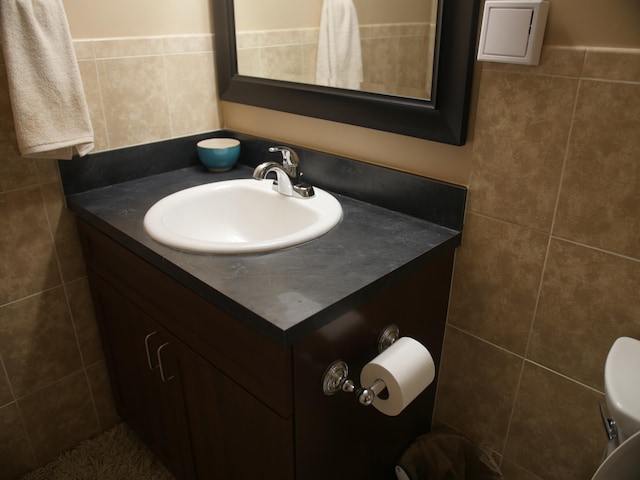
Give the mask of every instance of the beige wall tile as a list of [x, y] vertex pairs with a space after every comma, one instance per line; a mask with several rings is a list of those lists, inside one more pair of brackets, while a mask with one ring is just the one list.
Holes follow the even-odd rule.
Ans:
[[261, 76], [260, 61], [260, 56], [261, 48], [245, 48], [238, 50], [238, 70], [241, 74], [251, 76]]
[[212, 52], [214, 49], [214, 39], [213, 35], [206, 34], [208, 35], [189, 35], [165, 37], [163, 39], [163, 50], [165, 54], [185, 53], [208, 52]]
[[272, 46], [260, 48], [260, 62], [261, 74], [265, 77], [279, 80], [300, 82], [302, 78], [303, 67], [302, 48], [302, 44], [296, 45]]
[[426, 89], [427, 73], [427, 68], [432, 69], [428, 64], [427, 41], [427, 36], [412, 36], [398, 38], [398, 57], [397, 55], [398, 75], [397, 81], [399, 87], [409, 87]]
[[558, 236], [640, 259], [640, 175], [637, 162], [640, 158], [640, 84], [628, 84], [585, 80], [581, 84], [568, 157], [563, 180], [554, 234]]
[[2, 160], [0, 163], [0, 192], [14, 190], [20, 188], [36, 185], [40, 182], [36, 162], [32, 160], [20, 157], [16, 144], [12, 143], [0, 143], [0, 157]]
[[13, 120], [12, 109], [9, 96], [7, 79], [5, 68], [0, 66], [0, 178], [0, 192], [12, 190], [27, 186], [36, 185], [38, 182], [38, 176], [35, 162], [20, 157], [15, 134], [15, 126]]
[[370, 39], [362, 39], [363, 78], [365, 83], [388, 85], [396, 85], [397, 77], [397, 68], [396, 70], [398, 50], [397, 38], [372, 38]]
[[506, 351], [483, 342], [452, 327], [447, 327], [443, 356], [441, 363], [435, 417], [441, 421], [498, 453], [502, 452], [523, 359]]
[[1, 407], [15, 400], [12, 393], [10, 387], [5, 371], [3, 363], [0, 357], [0, 407]]
[[289, 46], [302, 44], [303, 34], [302, 29], [288, 29], [284, 30], [273, 30], [261, 32], [259, 34], [259, 44], [262, 46]]
[[302, 36], [302, 40], [303, 44], [307, 45], [317, 45], [319, 38], [319, 28], [306, 28], [301, 30]]
[[10, 302], [55, 286], [61, 284], [55, 254], [43, 203], [42, 195], [39, 186], [0, 194], [0, 265], [0, 305]]
[[45, 386], [81, 368], [81, 361], [76, 338], [67, 307], [67, 303], [62, 286], [11, 304], [0, 307], [0, 337], [2, 341], [0, 350], [15, 396], [19, 398]]
[[198, 132], [216, 130], [222, 127], [218, 114], [215, 68], [213, 62], [213, 56], [209, 53], [195, 54], [171, 55], [165, 56], [165, 64], [167, 80], [169, 107], [171, 118], [172, 136], [180, 136]]
[[89, 111], [94, 134], [94, 152], [100, 151], [108, 149], [109, 143], [105, 122], [101, 90], [98, 78], [96, 62], [93, 60], [79, 62], [79, 67], [82, 79], [85, 96]]
[[408, 23], [404, 24], [399, 24], [399, 36], [405, 36], [414, 37], [419, 36], [423, 37], [427, 35], [430, 29], [430, 25], [427, 23]]
[[317, 44], [304, 44], [303, 47], [303, 82], [308, 83], [316, 83], [316, 76], [317, 54]]
[[75, 52], [77, 61], [81, 61], [84, 60], [95, 59], [94, 44], [94, 40], [74, 40], [73, 45]]
[[0, 479], [5, 480], [17, 480], [20, 476], [37, 467], [36, 461], [34, 457], [25, 431], [22, 424], [17, 407], [15, 403], [10, 404], [0, 408]]
[[68, 282], [85, 276], [86, 272], [75, 222], [74, 216], [66, 207], [63, 191], [60, 182], [46, 184], [41, 187], [49, 223], [53, 237], [59, 264], [59, 268], [64, 282]]
[[[636, 52], [586, 52], [585, 48], [562, 48], [545, 49], [540, 67], [483, 64], [465, 234], [457, 254], [448, 323], [521, 355], [522, 351], [510, 337], [522, 327], [502, 320], [505, 292], [522, 289], [523, 281], [515, 265], [543, 266], [532, 257], [532, 244], [541, 245], [546, 263], [526, 357], [530, 362], [524, 375], [502, 465], [507, 480], [590, 478], [605, 446], [597, 406], [603, 388], [604, 360], [614, 339], [625, 334], [640, 339], [640, 306], [637, 293], [640, 282], [638, 256], [639, 202], [637, 177], [639, 98], [638, 84], [633, 82], [634, 62], [625, 65], [624, 59]], [[573, 104], [567, 101], [561, 112], [569, 110], [566, 126], [571, 126], [571, 138], [565, 133], [557, 136], [557, 151], [566, 142], [564, 170], [559, 171], [532, 156], [531, 152], [545, 151], [548, 138], [534, 135], [537, 122], [550, 131], [566, 125], [545, 102], [560, 104], [562, 91], [576, 91]], [[556, 197], [552, 188], [539, 189], [544, 182], [555, 188], [561, 185], [552, 238], [548, 228], [537, 231], [540, 224], [530, 212], [552, 213]], [[457, 409], [479, 411], [486, 400], [471, 396]], [[583, 63], [585, 76], [628, 78], [618, 83], [580, 79]], [[467, 357], [475, 358], [483, 352], [481, 341], [467, 343]], [[488, 389], [502, 384], [490, 378], [492, 366], [481, 366]], [[476, 429], [475, 420], [462, 419], [457, 427], [463, 434]], [[449, 395], [446, 389], [438, 391], [437, 405], [446, 404]], [[535, 228], [526, 235], [514, 235], [522, 224]], [[509, 222], [499, 229], [489, 215]], [[444, 358], [443, 372], [450, 368]], [[508, 259], [502, 267], [500, 256]]]
[[91, 365], [104, 360], [103, 351], [95, 316], [89, 287], [86, 277], [66, 285], [66, 291], [73, 323], [82, 355], [83, 362], [85, 366]]
[[120, 38], [97, 40], [93, 41], [95, 57], [99, 59], [106, 58], [116, 58], [136, 56], [163, 55], [163, 37], [137, 37], [135, 38]]
[[501, 471], [505, 480], [542, 480], [537, 476], [525, 469], [508, 460], [504, 459], [503, 460], [500, 466], [501, 467]]
[[38, 174], [39, 179], [41, 184], [53, 182], [60, 182], [60, 177], [58, 167], [57, 160], [45, 159], [36, 159], [34, 161]]
[[74, 446], [82, 440], [97, 434], [99, 429], [88, 385], [84, 372], [78, 372], [64, 378], [48, 387], [19, 400], [18, 405], [24, 419], [25, 426], [39, 465], [43, 465], [60, 453]]
[[583, 76], [589, 78], [595, 78], [611, 80], [640, 82], [640, 49], [608, 49], [588, 48], [586, 54], [584, 72]]
[[606, 445], [606, 440], [599, 415], [598, 404], [604, 400], [604, 396], [536, 365], [526, 362], [505, 450], [504, 458], [515, 463], [546, 480], [583, 480], [591, 478], [596, 469]]
[[449, 314], [449, 323], [519, 354], [524, 354], [532, 322], [547, 244], [547, 236], [531, 229], [468, 213], [466, 217], [463, 244], [457, 251]]
[[236, 32], [236, 41], [237, 43], [236, 48], [241, 49], [259, 47], [260, 45], [260, 39], [261, 37], [259, 32]]
[[474, 140], [474, 161], [470, 178], [468, 207], [472, 211], [545, 231], [550, 230], [571, 121], [578, 81], [573, 79], [558, 77], [534, 76], [502, 72], [486, 71], [482, 76], [476, 125], [477, 134]]
[[528, 354], [528, 358], [574, 379], [603, 391], [604, 363], [608, 352], [615, 339], [620, 336], [631, 336], [640, 339], [640, 298], [637, 293], [640, 282], [640, 262], [559, 240], [553, 240], [550, 247], [537, 314], [534, 324]]
[[570, 47], [544, 46], [541, 53], [540, 62], [537, 66], [487, 62], [483, 62], [483, 71], [488, 71], [492, 70], [527, 74], [544, 75], [553, 75], [575, 77], [580, 77], [584, 66], [586, 49], [583, 47]]
[[399, 24], [372, 24], [370, 25], [364, 25], [360, 27], [360, 31], [361, 39], [370, 38], [395, 37], [399, 36], [399, 31], [400, 27]]
[[92, 395], [94, 402], [100, 428], [102, 430], [106, 429], [121, 421], [115, 407], [109, 378], [105, 363], [106, 362], [102, 361], [87, 368], [87, 376], [91, 390]]
[[110, 148], [128, 146], [170, 138], [170, 126], [163, 56], [149, 56], [98, 60], [98, 69], [102, 91]]

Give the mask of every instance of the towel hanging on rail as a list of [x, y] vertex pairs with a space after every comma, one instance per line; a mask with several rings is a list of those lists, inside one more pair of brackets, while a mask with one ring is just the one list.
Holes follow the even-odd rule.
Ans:
[[362, 58], [359, 28], [356, 10], [352, 0], [324, 0], [321, 19], [316, 70], [316, 83], [324, 85], [342, 88], [359, 89], [362, 81]]
[[94, 148], [94, 135], [70, 32], [62, 0], [0, 0], [0, 28], [17, 141], [22, 156], [32, 158], [70, 159], [74, 154], [82, 156]]

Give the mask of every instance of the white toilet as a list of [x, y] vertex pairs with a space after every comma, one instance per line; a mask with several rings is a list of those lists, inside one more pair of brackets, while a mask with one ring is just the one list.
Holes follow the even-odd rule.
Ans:
[[629, 337], [621, 337], [615, 341], [608, 354], [605, 366], [605, 386], [606, 402], [610, 413], [613, 418], [606, 422], [605, 428], [609, 429], [609, 443], [606, 457], [591, 480], [640, 480], [640, 341]]

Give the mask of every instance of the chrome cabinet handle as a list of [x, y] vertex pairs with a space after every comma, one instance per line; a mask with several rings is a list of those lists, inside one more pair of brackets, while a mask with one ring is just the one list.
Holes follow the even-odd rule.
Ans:
[[152, 332], [146, 335], [144, 340], [146, 353], [148, 364], [149, 369], [152, 370], [158, 367], [160, 365], [153, 365], [152, 362], [150, 352], [149, 344], [149, 340], [153, 335], [157, 334], [157, 330]]
[[156, 354], [160, 371], [160, 375], [163, 382], [165, 382], [165, 383], [174, 378], [174, 375], [169, 376], [171, 377], [166, 377], [164, 372], [161, 354], [162, 349], [163, 349], [170, 344], [168, 343], [164, 343], [157, 349]]

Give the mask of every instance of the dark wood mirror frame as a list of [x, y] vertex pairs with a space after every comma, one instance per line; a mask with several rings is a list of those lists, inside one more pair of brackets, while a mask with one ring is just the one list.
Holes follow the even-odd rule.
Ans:
[[440, 0], [438, 16], [434, 62], [434, 80], [431, 100], [424, 100], [282, 81], [239, 75], [237, 69], [234, 11], [233, 0], [213, 0], [216, 58], [219, 94], [222, 100], [312, 117], [456, 145], [464, 145], [466, 138], [480, 0]]

